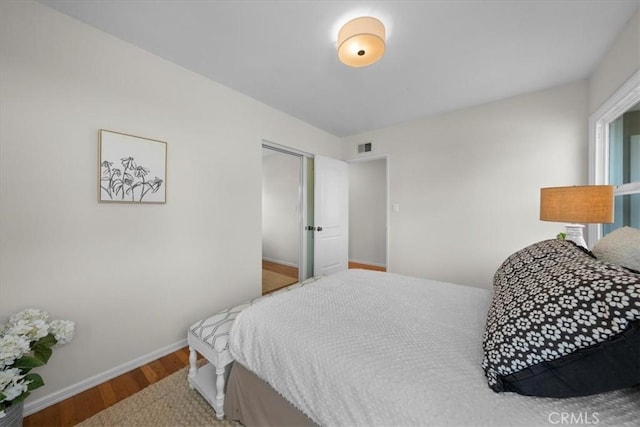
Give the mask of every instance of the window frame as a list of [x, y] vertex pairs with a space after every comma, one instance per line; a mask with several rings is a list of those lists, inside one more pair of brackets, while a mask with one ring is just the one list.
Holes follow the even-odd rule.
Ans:
[[[609, 137], [608, 130], [609, 124], [615, 120], [640, 101], [640, 70], [638, 70], [595, 112], [590, 116], [589, 123], [589, 185], [605, 185], [609, 183]], [[602, 224], [589, 224], [588, 229], [587, 242], [589, 247], [593, 247], [596, 241], [602, 237], [603, 229]], [[614, 191], [614, 195], [640, 194], [640, 183], [634, 182], [617, 186]]]

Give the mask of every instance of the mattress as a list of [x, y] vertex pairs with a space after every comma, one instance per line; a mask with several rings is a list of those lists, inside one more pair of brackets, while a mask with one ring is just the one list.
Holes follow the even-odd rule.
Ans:
[[481, 367], [482, 354], [481, 341], [491, 295], [489, 291], [459, 285], [372, 271], [351, 270], [329, 276], [301, 288], [263, 300], [240, 313], [231, 329], [230, 350], [234, 359], [262, 379], [294, 406], [317, 424], [337, 426], [490, 425], [549, 425], [572, 419], [573, 424], [634, 425], [640, 416], [640, 389], [632, 389], [579, 398], [559, 399], [528, 397], [510, 393], [498, 394], [489, 389]]

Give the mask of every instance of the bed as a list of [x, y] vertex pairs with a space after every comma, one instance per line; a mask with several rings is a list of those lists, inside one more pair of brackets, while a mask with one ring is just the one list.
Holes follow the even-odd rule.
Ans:
[[[510, 392], [497, 393], [491, 382], [487, 357], [496, 338], [487, 333], [492, 312], [501, 312], [502, 299], [496, 302], [497, 287], [493, 291], [388, 273], [360, 270], [350, 270], [312, 281], [242, 307], [233, 321], [226, 346], [233, 361], [223, 397], [226, 416], [247, 425], [403, 426], [426, 425], [519, 425], [523, 426], [565, 424], [636, 425], [640, 416], [640, 373], [633, 369], [622, 373], [632, 386], [585, 396], [562, 398], [531, 396]], [[591, 276], [584, 265], [602, 268], [570, 243], [545, 242], [545, 250], [562, 253], [552, 260], [534, 250], [528, 250], [511, 260], [499, 277], [542, 277], [547, 273], [531, 270], [530, 263], [536, 261], [557, 273], [557, 260], [580, 259], [575, 270]], [[631, 289], [629, 306], [617, 311], [627, 317], [630, 325], [636, 325], [640, 307], [640, 272], [609, 265], [618, 277], [631, 277], [620, 286]], [[621, 346], [628, 356], [636, 342], [627, 336]], [[524, 260], [527, 273], [513, 269]], [[616, 340], [610, 335], [604, 342], [608, 345]], [[496, 368], [507, 377], [501, 366]], [[497, 317], [496, 325], [504, 321]]]

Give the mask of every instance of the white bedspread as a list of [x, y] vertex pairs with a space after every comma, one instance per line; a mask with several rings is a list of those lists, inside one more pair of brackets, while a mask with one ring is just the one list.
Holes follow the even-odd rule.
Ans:
[[237, 318], [231, 332], [230, 350], [236, 360], [262, 378], [291, 403], [317, 423], [324, 426], [385, 426], [450, 425], [454, 426], [543, 425], [589, 424], [608, 425], [636, 425], [640, 416], [640, 391], [623, 391], [581, 398], [557, 399], [528, 397], [510, 393], [498, 394], [489, 389], [480, 365], [482, 357], [481, 343], [490, 296], [486, 290], [384, 273], [360, 270], [350, 270], [323, 279], [299, 289], [266, 299], [244, 310]]

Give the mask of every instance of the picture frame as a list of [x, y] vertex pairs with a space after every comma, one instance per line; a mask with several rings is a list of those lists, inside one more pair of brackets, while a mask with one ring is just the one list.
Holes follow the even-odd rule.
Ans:
[[141, 204], [153, 203], [160, 204], [166, 203], [167, 161], [167, 142], [103, 129], [99, 129], [98, 139], [98, 203], [118, 203]]

